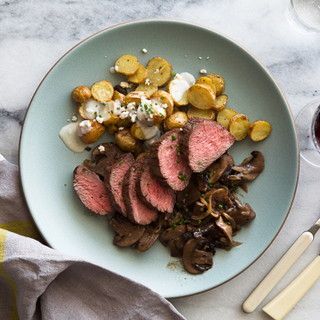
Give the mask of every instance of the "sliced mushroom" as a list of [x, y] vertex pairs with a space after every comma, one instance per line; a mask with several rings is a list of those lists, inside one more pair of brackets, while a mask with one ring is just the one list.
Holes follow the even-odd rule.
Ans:
[[155, 242], [158, 238], [159, 237], [159, 233], [149, 232], [150, 231], [145, 231], [142, 236], [135, 245], [135, 248], [137, 248], [139, 252], [144, 252], [151, 248]]
[[240, 177], [242, 181], [246, 182], [250, 182], [254, 180], [263, 170], [265, 166], [264, 159], [264, 157], [262, 153], [258, 151], [254, 151], [250, 154], [253, 156], [246, 158], [240, 166], [234, 166], [231, 168], [239, 174], [235, 174]]
[[206, 237], [207, 236], [215, 232], [216, 228], [214, 222], [210, 221], [206, 223], [201, 223], [200, 225], [196, 226], [189, 225], [187, 226], [187, 230], [192, 233], [194, 238]]
[[176, 247], [176, 243], [180, 243], [177, 239], [183, 235], [187, 230], [187, 229], [186, 225], [182, 224], [175, 227], [172, 227], [167, 229], [162, 232], [161, 233], [159, 239], [161, 243], [165, 246], [167, 246], [168, 242], [171, 250], [171, 256], [174, 257], [178, 257], [182, 256], [182, 252], [180, 247]]
[[234, 166], [235, 164], [234, 160], [230, 153], [227, 150], [227, 152], [222, 155], [222, 156], [226, 162], [227, 162], [230, 167]]
[[243, 225], [247, 223], [256, 217], [256, 213], [248, 203], [243, 206], [238, 203], [237, 204], [235, 207], [230, 208], [225, 212], [231, 217], [232, 217], [237, 225]]
[[227, 224], [222, 218], [222, 216], [220, 216], [215, 222], [217, 226], [223, 233], [226, 237], [229, 242], [232, 243], [232, 229], [231, 225]]
[[145, 230], [145, 226], [137, 225], [136, 225], [132, 223], [120, 214], [115, 214], [111, 220], [109, 222], [109, 226], [113, 228], [115, 230], [116, 234], [113, 243], [121, 247], [127, 247], [132, 245], [138, 241], [142, 236]]
[[222, 157], [221, 157], [217, 160], [206, 169], [206, 173], [207, 173], [209, 177], [209, 181], [208, 182], [209, 184], [213, 184], [217, 182], [222, 175], [227, 169], [228, 168], [228, 164], [226, 160]]
[[98, 145], [93, 149], [92, 154], [92, 160], [96, 162], [98, 162], [101, 158], [105, 157], [109, 157], [113, 158], [115, 154], [121, 154], [124, 152], [114, 143], [111, 142], [107, 143], [103, 143]]
[[189, 273], [194, 274], [199, 274], [211, 268], [213, 263], [213, 253], [205, 250], [204, 248], [209, 246], [208, 240], [204, 238], [200, 238], [196, 239], [192, 239], [188, 240], [184, 246], [183, 251], [183, 263], [185, 268]]
[[192, 179], [188, 185], [184, 190], [180, 191], [177, 192], [177, 200], [180, 205], [184, 205], [186, 206], [190, 205], [196, 201], [200, 198], [200, 192], [194, 182], [195, 179]]

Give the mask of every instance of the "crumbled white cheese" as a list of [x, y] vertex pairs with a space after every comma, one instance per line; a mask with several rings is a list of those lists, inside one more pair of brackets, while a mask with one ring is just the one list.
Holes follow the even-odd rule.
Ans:
[[142, 51], [143, 53], [147, 53], [147, 49], [143, 48]]
[[199, 60], [202, 60], [202, 57], [199, 57]]
[[184, 56], [187, 57], [187, 55]]
[[115, 67], [114, 66], [109, 69], [110, 74], [115, 74], [116, 72]]
[[129, 111], [125, 111], [121, 113], [120, 116], [121, 119], [125, 119], [128, 118], [129, 114]]
[[208, 61], [209, 57], [209, 55], [207, 58]]
[[200, 72], [202, 74], [206, 74], [207, 72], [207, 70], [205, 69], [201, 69]]
[[147, 85], [150, 85], [150, 80], [147, 78], [145, 81], [146, 86]]
[[72, 118], [72, 121], [75, 122], [78, 120], [77, 116], [74, 115]]
[[156, 74], [159, 73], [159, 69], [157, 69], [153, 72]]
[[120, 82], [120, 86], [123, 88], [131, 88], [133, 84], [131, 82], [130, 84], [127, 82]]
[[92, 130], [92, 128], [90, 120], [85, 120], [81, 122], [80, 122], [78, 126], [77, 127], [76, 131], [78, 136], [80, 137], [84, 135]]
[[98, 148], [98, 149], [100, 152], [104, 152], [105, 151], [105, 147], [102, 145], [101, 144]]
[[118, 71], [119, 70], [119, 66], [115, 66], [115, 71]]
[[124, 127], [119, 127], [118, 130], [120, 131], [124, 130]]

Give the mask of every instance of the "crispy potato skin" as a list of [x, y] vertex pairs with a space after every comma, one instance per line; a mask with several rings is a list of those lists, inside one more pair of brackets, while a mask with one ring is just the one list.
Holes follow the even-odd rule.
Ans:
[[82, 103], [86, 101], [91, 98], [91, 92], [90, 88], [87, 87], [82, 85], [75, 88], [72, 93], [72, 99], [77, 102]]
[[164, 130], [167, 131], [171, 130], [175, 128], [182, 128], [187, 121], [188, 121], [188, 117], [186, 113], [182, 111], [178, 111], [167, 117], [164, 121]]
[[267, 122], [262, 120], [259, 120], [255, 121], [250, 125], [248, 133], [249, 136], [253, 141], [258, 142], [263, 140], [267, 138], [270, 134], [272, 130], [271, 125]]
[[94, 120], [89, 120], [91, 124], [92, 129], [88, 132], [80, 137], [79, 137], [81, 141], [87, 144], [91, 144], [95, 142], [102, 136], [105, 131], [105, 126], [102, 124], [101, 124]]
[[155, 92], [150, 98], [152, 100], [158, 101], [160, 103], [165, 104], [167, 105], [166, 110], [166, 115], [169, 116], [173, 113], [174, 103], [172, 96], [167, 92], [163, 90], [159, 90]]
[[123, 55], [116, 61], [115, 65], [115, 69], [117, 73], [123, 74], [126, 76], [130, 76], [134, 75], [137, 71], [139, 67], [139, 64], [138, 60], [135, 56], [129, 55]]
[[167, 85], [170, 80], [172, 72], [172, 67], [170, 63], [166, 60], [157, 56], [149, 61], [146, 69], [147, 69], [148, 78], [151, 83], [157, 85], [158, 87], [162, 87], [166, 85]]
[[200, 109], [193, 107], [191, 107], [187, 112], [187, 116], [189, 117], [187, 118], [198, 117], [210, 120], [214, 120], [215, 118], [215, 112], [211, 109]]
[[114, 89], [111, 83], [112, 82], [110, 82], [106, 80], [103, 80], [99, 82], [94, 84], [91, 88], [92, 95], [94, 99], [101, 103], [112, 99], [114, 93]]
[[115, 141], [116, 143], [123, 151], [128, 152], [134, 152], [140, 147], [141, 143], [142, 142], [134, 138], [131, 134], [129, 129], [125, 129], [115, 133]]
[[198, 83], [196, 83], [188, 89], [187, 94], [189, 102], [195, 107], [199, 109], [209, 109], [213, 107], [215, 102], [215, 94], [211, 87], [209, 85]]
[[223, 109], [217, 113], [216, 121], [224, 126], [228, 129], [229, 127], [229, 123], [231, 118], [237, 114], [237, 112], [232, 109], [228, 108], [225, 108]]
[[238, 141], [242, 140], [247, 136], [250, 124], [248, 117], [242, 114], [237, 114], [231, 118], [229, 124], [229, 132], [233, 135], [234, 135], [236, 141]]

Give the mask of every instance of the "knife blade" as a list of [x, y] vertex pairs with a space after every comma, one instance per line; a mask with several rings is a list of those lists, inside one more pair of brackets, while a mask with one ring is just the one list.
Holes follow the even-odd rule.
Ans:
[[268, 294], [280, 280], [291, 267], [295, 262], [301, 255], [309, 246], [313, 241], [315, 235], [320, 227], [320, 219], [318, 219], [312, 227], [306, 231], [302, 233], [299, 237], [280, 259], [253, 291], [244, 302], [242, 306], [243, 312], [250, 313], [254, 311]]

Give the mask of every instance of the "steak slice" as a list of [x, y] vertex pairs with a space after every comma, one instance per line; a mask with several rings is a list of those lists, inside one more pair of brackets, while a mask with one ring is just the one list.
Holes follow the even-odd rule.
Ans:
[[127, 216], [130, 221], [137, 224], [143, 225], [147, 225], [154, 221], [158, 218], [158, 213], [156, 209], [149, 208], [141, 201], [137, 195], [136, 188], [136, 182], [138, 173], [141, 167], [142, 167], [146, 164], [148, 159], [144, 157], [142, 157], [128, 170], [125, 176], [123, 184], [123, 198], [126, 208]]
[[115, 143], [109, 142], [111, 143], [102, 143], [95, 147], [92, 153], [92, 160], [96, 162], [96, 166], [94, 167], [94, 171], [102, 177], [104, 177], [106, 167], [111, 164], [114, 160], [115, 156], [122, 154], [123, 154], [123, 152]]
[[116, 210], [124, 216], [127, 217], [126, 207], [122, 198], [123, 197], [122, 192], [122, 186], [124, 179], [125, 174], [135, 161], [133, 155], [130, 153], [126, 153], [121, 155], [115, 156], [115, 160], [106, 168], [104, 180], [105, 185], [109, 193], [110, 198], [113, 205]]
[[179, 191], [184, 189], [188, 185], [192, 172], [187, 162], [187, 159], [180, 149], [180, 138], [181, 132], [180, 127], [167, 132], [154, 142], [151, 148], [149, 165], [153, 173], [159, 180], [168, 185], [175, 191]]
[[176, 199], [175, 192], [168, 186], [162, 183], [156, 179], [148, 163], [149, 159], [149, 154], [144, 156], [146, 162], [144, 166], [140, 167], [137, 174], [136, 188], [138, 197], [144, 204], [150, 208], [156, 208], [158, 211], [172, 213], [174, 208], [175, 200]]
[[188, 163], [193, 172], [200, 172], [204, 170], [212, 163], [225, 153], [233, 144], [235, 140], [234, 136], [222, 125], [215, 121], [195, 117], [189, 119], [183, 128], [180, 138], [183, 152], [188, 156]]
[[75, 168], [74, 173], [73, 187], [82, 203], [90, 210], [100, 215], [105, 215], [116, 211], [115, 210], [105, 186], [103, 182], [97, 174], [93, 172], [83, 165], [80, 165]]

